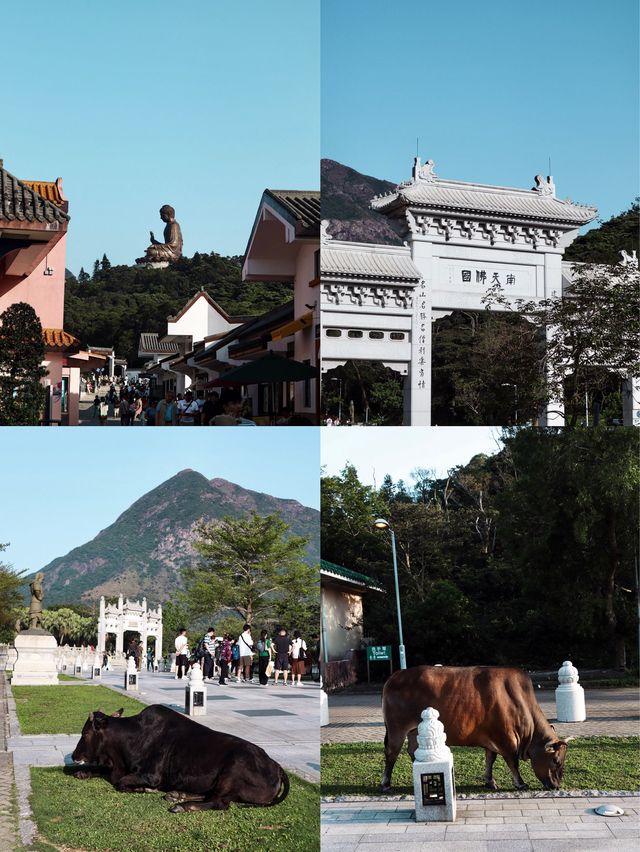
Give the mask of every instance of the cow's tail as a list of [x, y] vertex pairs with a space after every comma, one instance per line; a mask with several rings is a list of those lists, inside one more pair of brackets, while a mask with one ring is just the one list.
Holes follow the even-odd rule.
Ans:
[[285, 771], [280, 766], [280, 786], [276, 796], [269, 804], [269, 806], [274, 806], [279, 804], [286, 799], [289, 792], [290, 785], [288, 777]]

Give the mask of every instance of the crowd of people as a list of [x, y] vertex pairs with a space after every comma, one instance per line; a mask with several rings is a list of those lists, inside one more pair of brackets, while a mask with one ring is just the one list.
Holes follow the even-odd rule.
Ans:
[[[87, 383], [87, 388], [95, 389], [92, 418], [99, 421], [99, 425], [105, 425], [109, 419], [119, 417], [121, 426], [257, 426], [249, 410], [249, 403], [243, 397], [238, 388], [230, 387], [218, 391], [214, 389], [193, 391], [188, 390], [183, 394], [168, 390], [160, 397], [145, 380], [125, 382], [116, 378], [112, 383]], [[312, 425], [309, 419], [295, 414], [285, 406], [275, 425]]]
[[181, 628], [175, 640], [176, 664], [176, 678], [180, 679], [186, 676], [190, 667], [197, 663], [201, 665], [204, 679], [226, 685], [230, 680], [240, 683], [258, 683], [266, 687], [273, 673], [275, 686], [279, 681], [286, 687], [291, 673], [291, 685], [299, 688], [311, 657], [307, 644], [300, 631], [296, 629], [291, 636], [285, 627], [278, 628], [273, 639], [267, 630], [262, 630], [258, 638], [254, 638], [251, 625], [245, 624], [241, 633], [236, 637], [228, 633], [217, 637], [214, 627], [210, 627], [190, 652], [187, 628]]

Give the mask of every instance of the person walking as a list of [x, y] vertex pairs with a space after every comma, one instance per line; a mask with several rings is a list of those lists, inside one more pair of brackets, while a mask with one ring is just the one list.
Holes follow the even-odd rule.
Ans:
[[219, 685], [227, 685], [227, 679], [229, 675], [229, 665], [232, 659], [232, 652], [230, 640], [231, 638], [229, 634], [224, 634], [219, 646], [219, 658], [220, 672]]
[[267, 668], [272, 656], [272, 643], [266, 630], [261, 630], [260, 639], [256, 642], [256, 647], [258, 654], [259, 676], [259, 683], [265, 686], [268, 682]]
[[209, 627], [203, 638], [204, 647], [203, 670], [203, 679], [213, 679], [214, 672], [215, 640], [215, 632], [214, 627]]
[[147, 671], [154, 672], [154, 651], [150, 646], [147, 651], [146, 657], [147, 665]]
[[275, 664], [274, 685], [277, 685], [279, 674], [283, 673], [283, 685], [287, 686], [287, 681], [289, 669], [289, 656], [291, 649], [291, 641], [285, 627], [281, 627], [277, 635], [274, 640], [276, 655]]
[[180, 426], [191, 426], [195, 425], [196, 417], [199, 419], [200, 409], [196, 400], [194, 399], [191, 391], [187, 390], [185, 394], [185, 398], [178, 403], [178, 421]]
[[119, 410], [120, 422], [121, 426], [125, 426], [129, 425], [129, 404], [127, 396], [123, 392], [119, 405]]
[[108, 417], [109, 411], [109, 403], [103, 398], [101, 398], [99, 408], [99, 422], [100, 426], [106, 425]]
[[164, 399], [159, 402], [156, 409], [156, 426], [166, 426], [177, 425], [177, 405], [175, 401], [175, 397], [173, 391], [167, 390]]
[[246, 683], [250, 682], [252, 677], [252, 662], [255, 649], [251, 632], [250, 624], [245, 624], [242, 633], [238, 638], [237, 643], [239, 648], [240, 662], [240, 666], [242, 681]]
[[294, 633], [294, 638], [291, 647], [292, 671], [292, 686], [301, 686], [301, 676], [305, 673], [307, 656], [307, 645], [298, 629]]
[[186, 628], [180, 628], [178, 635], [175, 640], [176, 662], [176, 679], [182, 679], [184, 671], [185, 677], [188, 670], [188, 657], [189, 653], [188, 648], [188, 641]]
[[240, 653], [239, 644], [238, 646], [237, 640], [233, 639], [231, 641], [231, 650], [232, 656], [230, 668], [232, 674], [235, 678], [236, 681], [239, 681]]

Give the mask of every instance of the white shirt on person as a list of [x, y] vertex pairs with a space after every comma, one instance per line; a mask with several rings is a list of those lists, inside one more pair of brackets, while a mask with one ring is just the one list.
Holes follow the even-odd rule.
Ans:
[[177, 655], [188, 655], [188, 639], [186, 635], [181, 634], [176, 637], [175, 642], [175, 649]]
[[301, 637], [293, 640], [291, 648], [291, 657], [295, 660], [299, 658], [300, 651], [301, 647], [305, 651], [307, 650], [307, 646], [305, 640]]
[[238, 645], [241, 658], [242, 657], [252, 656], [254, 652], [253, 649], [253, 641], [250, 630], [246, 630], [238, 637]]

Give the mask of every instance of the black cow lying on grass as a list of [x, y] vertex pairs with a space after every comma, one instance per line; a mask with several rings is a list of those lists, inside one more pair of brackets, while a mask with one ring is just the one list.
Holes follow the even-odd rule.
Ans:
[[289, 790], [289, 780], [281, 766], [269, 757], [262, 748], [238, 737], [212, 730], [162, 705], [151, 705], [134, 717], [122, 718], [122, 709], [109, 717], [100, 711], [92, 712], [83, 728], [81, 738], [72, 755], [75, 764], [65, 769], [77, 778], [104, 777], [120, 792], [167, 792], [166, 800], [180, 801], [170, 809], [173, 813], [212, 809], [226, 810], [231, 802], [263, 806], [277, 805], [285, 799]]

